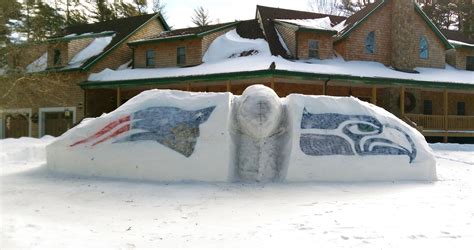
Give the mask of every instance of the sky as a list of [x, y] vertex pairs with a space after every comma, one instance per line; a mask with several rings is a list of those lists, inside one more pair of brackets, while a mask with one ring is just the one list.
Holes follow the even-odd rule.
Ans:
[[288, 8], [298, 10], [308, 10], [308, 0], [239, 0], [235, 1], [221, 0], [165, 0], [166, 7], [165, 10], [168, 24], [176, 28], [184, 28], [194, 26], [191, 21], [194, 9], [201, 6], [208, 10], [213, 23], [221, 22], [227, 22], [237, 20], [242, 20], [255, 18], [256, 5], [261, 5], [275, 7]]

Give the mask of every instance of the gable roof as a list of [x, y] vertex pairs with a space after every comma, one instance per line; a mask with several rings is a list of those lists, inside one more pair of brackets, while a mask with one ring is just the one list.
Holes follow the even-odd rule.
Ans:
[[262, 28], [263, 26], [263, 31], [268, 42], [273, 55], [279, 55], [286, 58], [288, 57], [287, 53], [285, 49], [279, 40], [278, 35], [275, 29], [273, 19], [316, 19], [320, 18], [329, 17], [333, 25], [337, 24], [345, 20], [346, 17], [310, 12], [285, 9], [269, 7], [257, 5], [257, 19], [259, 14]]
[[[344, 39], [348, 37], [350, 33], [367, 20], [369, 16], [370, 16], [378, 10], [382, 8], [389, 0], [378, 0], [368, 5], [364, 8], [347, 18], [344, 29], [341, 30], [337, 37], [336, 42]], [[426, 15], [418, 4], [414, 3], [416, 13], [420, 15], [425, 22], [437, 36], [445, 46], [447, 50], [453, 47], [452, 46], [441, 32]]]
[[443, 29], [441, 31], [448, 40], [453, 46], [457, 48], [460, 47], [470, 47], [468, 48], [474, 47], [474, 39], [470, 39], [470, 38], [460, 31]]
[[235, 22], [231, 22], [219, 24], [210, 25], [195, 27], [179, 29], [163, 32], [159, 35], [144, 39], [134, 41], [127, 43], [130, 45], [142, 44], [147, 43], [151, 43], [159, 41], [179, 39], [192, 38], [201, 37], [205, 35], [213, 33], [230, 27], [235, 26], [240, 22], [237, 21]]
[[83, 38], [88, 36], [95, 37], [101, 34], [106, 34], [113, 33], [114, 35], [110, 43], [104, 48], [103, 52], [90, 58], [81, 65], [80, 69], [88, 70], [96, 63], [112, 51], [112, 50], [120, 45], [143, 26], [152, 20], [156, 19], [160, 20], [165, 29], [169, 31], [169, 27], [166, 22], [159, 13], [152, 13], [154, 14], [149, 14], [100, 22], [89, 24], [70, 26], [66, 28], [62, 31], [60, 36], [50, 38], [50, 41], [74, 39], [73, 37], [68, 35], [74, 34], [78, 37]]

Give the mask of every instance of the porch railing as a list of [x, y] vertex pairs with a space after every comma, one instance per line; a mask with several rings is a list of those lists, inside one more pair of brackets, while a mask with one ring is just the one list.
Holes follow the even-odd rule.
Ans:
[[444, 115], [433, 115], [411, 114], [405, 114], [406, 117], [415, 123], [424, 130], [437, 130], [460, 131], [474, 131], [474, 116], [459, 116], [449, 115], [446, 120]]

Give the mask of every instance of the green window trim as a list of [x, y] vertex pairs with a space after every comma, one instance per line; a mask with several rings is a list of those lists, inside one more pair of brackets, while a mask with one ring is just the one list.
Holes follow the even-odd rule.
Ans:
[[320, 59], [319, 50], [319, 41], [317, 40], [308, 40], [308, 58], [312, 59], [312, 58], [316, 59]]
[[375, 31], [370, 31], [366, 37], [365, 42], [365, 53], [368, 54], [375, 54], [376, 46], [376, 40]]
[[419, 42], [419, 57], [422, 59], [428, 59], [429, 57], [429, 44], [427, 38], [423, 36], [421, 36]]
[[186, 51], [185, 47], [177, 47], [177, 65], [185, 65], [186, 63]]
[[155, 67], [155, 51], [151, 49], [150, 49], [146, 51], [146, 67]]

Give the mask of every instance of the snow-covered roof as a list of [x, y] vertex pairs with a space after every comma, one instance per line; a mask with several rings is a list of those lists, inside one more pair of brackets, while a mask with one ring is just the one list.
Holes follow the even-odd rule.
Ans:
[[453, 40], [448, 40], [450, 43], [456, 47], [457, 46], [470, 47], [474, 48], [474, 44], [467, 43], [459, 41]]
[[48, 53], [46, 52], [26, 67], [26, 72], [31, 73], [38, 72], [46, 70], [47, 66], [47, 63]]
[[97, 55], [103, 52], [104, 49], [109, 45], [112, 40], [113, 36], [106, 36], [104, 37], [100, 37], [96, 38], [86, 47], [75, 55], [68, 64], [65, 68], [69, 69], [72, 68], [77, 68], [81, 66], [86, 61], [92, 57]]
[[274, 19], [277, 21], [288, 23], [296, 25], [300, 27], [311, 29], [321, 30], [336, 31], [331, 25], [331, 21], [329, 17], [322, 17], [324, 18], [308, 19]]
[[[234, 29], [217, 38], [211, 45], [203, 58], [204, 63], [198, 66], [181, 68], [177, 67], [165, 68], [127, 69], [114, 71], [109, 69], [103, 71], [95, 74], [91, 74], [88, 80], [102, 82], [128, 80], [165, 78], [209, 75], [216, 74], [240, 72], [247, 72], [267, 70], [274, 61], [275, 65], [275, 70], [340, 76], [395, 79], [447, 83], [474, 84], [474, 72], [463, 70], [459, 70], [447, 65], [445, 69], [429, 68], [416, 68], [417, 74], [397, 71], [377, 62], [365, 61], [344, 61], [340, 56], [334, 59], [324, 60], [320, 60], [314, 59], [310, 60], [290, 61], [278, 56], [271, 56], [266, 40], [260, 39], [247, 39], [240, 37]], [[232, 56], [248, 50], [256, 50], [260, 53], [242, 57]]]
[[202, 60], [207, 63], [220, 61], [229, 58], [235, 57], [239, 57], [243, 53], [254, 55], [265, 56], [270, 56], [271, 54], [270, 49], [267, 42], [263, 39], [247, 39], [240, 37], [235, 29], [234, 29], [220, 36], [214, 40], [204, 55]]
[[474, 72], [463, 70], [459, 70], [447, 65], [445, 69], [427, 68], [416, 68], [419, 74], [401, 72], [389, 68], [378, 62], [360, 61], [345, 61], [341, 58], [325, 60], [293, 61], [287, 60], [283, 58], [274, 56], [261, 56], [253, 57], [249, 57], [231, 58], [216, 62], [206, 63], [193, 67], [181, 68], [129, 69], [117, 71], [107, 69], [101, 72], [90, 75], [88, 81], [113, 81], [162, 78], [205, 75], [224, 73], [243, 72], [266, 70], [274, 61], [276, 66], [274, 69], [294, 72], [298, 72], [358, 77], [379, 78], [385, 78], [446, 83], [474, 84]]

